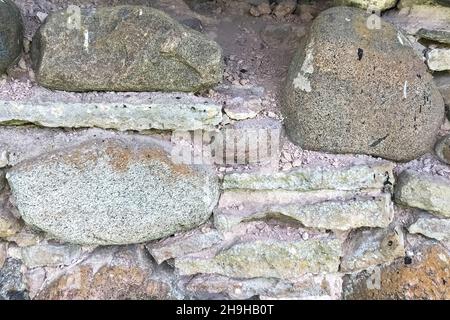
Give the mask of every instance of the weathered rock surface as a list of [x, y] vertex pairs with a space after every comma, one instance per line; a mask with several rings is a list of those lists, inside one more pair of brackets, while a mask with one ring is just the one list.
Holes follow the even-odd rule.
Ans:
[[69, 242], [85, 244], [123, 244], [143, 242], [164, 237], [175, 233], [193, 228], [205, 222], [209, 217], [218, 197], [218, 185], [216, 176], [206, 167], [172, 163], [170, 157], [169, 148], [161, 142], [155, 140], [150, 144], [131, 143], [120, 140], [95, 140], [67, 150], [63, 150], [21, 163], [8, 172], [7, 176], [19, 211], [25, 221], [29, 224], [37, 227], [57, 238]]
[[208, 226], [205, 226], [200, 229], [196, 229], [187, 233], [174, 236], [160, 241], [156, 243], [147, 244], [146, 248], [159, 264], [166, 260], [182, 256], [209, 248], [218, 243], [222, 240], [222, 235], [216, 230]]
[[21, 248], [21, 253], [22, 259], [25, 265], [30, 268], [38, 267], [43, 266], [60, 266], [69, 265], [76, 261], [80, 257], [82, 252], [80, 247], [75, 245], [65, 244], [37, 244], [39, 245], [29, 246]]
[[161, 11], [145, 6], [115, 6], [92, 9], [81, 9], [80, 21], [75, 20], [71, 13], [65, 10], [55, 12], [49, 15], [45, 23], [39, 30], [33, 40], [32, 55], [37, 81], [47, 88], [72, 91], [197, 91], [220, 82], [222, 75], [222, 57], [221, 48], [202, 34], [180, 24]]
[[[394, 217], [394, 211], [390, 194], [377, 195], [369, 197], [357, 197], [353, 194], [338, 195], [334, 194], [317, 194], [317, 199], [309, 192], [297, 194], [301, 199], [292, 199], [294, 202], [283, 204], [269, 203], [271, 197], [284, 196], [280, 193], [270, 194], [263, 192], [247, 192], [242, 195], [242, 202], [236, 201], [241, 195], [226, 191], [221, 197], [221, 202], [228, 202], [226, 198], [235, 200], [231, 206], [219, 206], [214, 212], [214, 225], [220, 230], [228, 230], [242, 222], [254, 220], [263, 220], [269, 218], [288, 219], [299, 222], [306, 227], [336, 230], [348, 230], [361, 227], [387, 227]], [[252, 202], [258, 199], [262, 201]]]
[[5, 171], [0, 169], [0, 192], [2, 191], [6, 184], [5, 173]]
[[429, 218], [419, 217], [416, 222], [411, 225], [408, 229], [409, 233], [421, 234], [427, 237], [435, 239], [441, 242], [449, 248], [450, 248], [450, 219]]
[[[68, 300], [88, 300], [145, 299], [168, 299], [173, 298], [170, 293], [170, 283], [151, 279], [154, 270], [143, 248], [136, 246], [124, 246], [122, 247], [106, 247], [96, 249], [90, 257], [82, 262], [69, 267], [53, 279], [48, 279], [42, 284], [42, 288], [36, 295], [35, 299]], [[29, 283], [34, 279], [28, 278]]]
[[437, 142], [435, 149], [435, 152], [439, 159], [444, 162], [448, 164], [450, 164], [450, 136], [446, 136]]
[[407, 299], [446, 300], [450, 299], [450, 290], [448, 284], [450, 280], [450, 270], [449, 266], [450, 258], [448, 251], [438, 246], [435, 246], [430, 248], [424, 249], [422, 253], [414, 256], [411, 264], [405, 264], [404, 259], [399, 259], [391, 265], [378, 268], [372, 271], [364, 271], [356, 275], [344, 277], [343, 291], [344, 299], [360, 299], [364, 300], [379, 299], [384, 300], [389, 299], [402, 300]]
[[11, 212], [10, 207], [7, 203], [6, 195], [0, 195], [0, 238], [4, 238], [12, 236], [21, 230], [22, 224]]
[[[450, 72], [443, 72], [445, 73], [440, 73], [436, 74], [433, 76], [436, 84], [443, 98], [446, 105], [450, 107]], [[447, 117], [450, 121], [450, 114], [448, 110], [447, 111]]]
[[[420, 29], [439, 30], [450, 31], [450, 8], [445, 6], [435, 5], [428, 5], [423, 3], [421, 4], [416, 4], [408, 5], [398, 14], [391, 12], [383, 16], [388, 19], [404, 30], [407, 34], [416, 35]], [[423, 1], [421, 0], [411, 0], [414, 1]]]
[[22, 52], [23, 34], [24, 33], [21, 15], [19, 10], [12, 0], [4, 0], [0, 2], [0, 74], [4, 73], [8, 67], [17, 61]]
[[249, 299], [256, 296], [262, 299], [330, 299], [334, 300], [340, 298], [342, 286], [342, 278], [338, 275], [333, 274], [319, 275], [313, 275], [309, 274], [292, 280], [285, 280], [270, 278], [236, 279], [218, 275], [200, 275], [196, 276], [187, 284], [186, 289], [194, 294], [196, 298], [201, 298], [210, 299], [211, 295], [219, 298], [240, 299]]
[[11, 258], [7, 258], [0, 270], [0, 300], [19, 300], [28, 299], [28, 293], [27, 293], [21, 270], [22, 264], [19, 260]]
[[448, 30], [436, 30], [432, 29], [422, 28], [417, 32], [417, 36], [421, 38], [429, 40], [446, 44], [450, 44], [450, 29]]
[[267, 239], [236, 243], [230, 247], [222, 250], [213, 256], [200, 256], [192, 255], [179, 258], [175, 260], [175, 266], [181, 275], [190, 275], [199, 273], [208, 274], [218, 274], [231, 277], [244, 278], [266, 277], [283, 278], [296, 278], [307, 273], [332, 273], [338, 271], [341, 249], [341, 243], [338, 239], [324, 238], [326, 239], [292, 240], [283, 240]]
[[338, 168], [326, 167], [315, 168], [297, 168], [288, 172], [266, 173], [260, 173], [256, 172], [248, 173], [237, 173], [229, 174], [224, 177], [223, 186], [224, 189], [243, 189], [266, 190], [274, 190], [278, 189], [302, 191], [325, 190], [340, 190], [345, 191], [351, 190], [372, 189], [381, 190], [387, 181], [393, 182], [392, 163], [384, 161], [378, 161], [380, 162], [355, 164], [351, 166]]
[[346, 272], [365, 269], [377, 265], [385, 263], [391, 263], [397, 258], [405, 256], [404, 240], [402, 232], [400, 228], [388, 229], [380, 229], [359, 230], [352, 232], [347, 240], [340, 268], [341, 272]]
[[175, 94], [145, 93], [129, 93], [125, 95], [111, 93], [91, 94], [78, 94], [54, 93], [50, 96], [47, 90], [36, 87], [30, 95], [21, 100], [0, 100], [0, 124], [7, 125], [18, 125], [30, 123], [46, 127], [68, 127], [72, 128], [89, 127], [95, 127], [109, 129], [142, 131], [151, 129], [168, 130], [187, 130], [210, 129], [221, 122], [222, 118], [221, 106], [208, 99], [181, 93]]
[[7, 246], [8, 246], [7, 242], [0, 242], [0, 269], [2, 268], [6, 260], [7, 254]]
[[442, 99], [425, 66], [410, 45], [406, 37], [391, 24], [382, 20], [381, 28], [369, 29], [366, 24], [368, 15], [360, 9], [344, 7], [334, 7], [323, 12], [314, 20], [309, 36], [302, 42], [290, 68], [283, 99], [283, 112], [287, 132], [292, 141], [306, 149], [340, 153], [355, 153], [368, 154], [399, 161], [411, 160], [431, 150], [434, 145], [436, 135], [444, 119], [444, 107]]
[[378, 10], [376, 9], [383, 11], [395, 7], [397, 2], [396, 0], [337, 0], [337, 3], [341, 5], [358, 7], [363, 9], [367, 9], [369, 8], [373, 10]]
[[450, 217], [450, 181], [444, 178], [423, 173], [418, 173], [410, 170], [406, 170], [401, 173], [398, 179], [398, 182], [395, 188], [395, 201], [400, 204], [406, 206], [422, 209], [439, 216]]
[[450, 49], [444, 48], [436, 48], [429, 51], [428, 51], [426, 55], [427, 59], [427, 63], [430, 70], [437, 71], [443, 71], [450, 70]]

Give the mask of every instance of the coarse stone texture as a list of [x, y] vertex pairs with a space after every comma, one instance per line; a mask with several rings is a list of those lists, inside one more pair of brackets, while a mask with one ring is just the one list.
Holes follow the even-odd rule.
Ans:
[[69, 265], [75, 261], [80, 257], [82, 252], [80, 247], [75, 245], [65, 244], [37, 244], [39, 245], [29, 246], [21, 248], [21, 253], [22, 259], [24, 263], [27, 267], [32, 268], [42, 266], [60, 266]]
[[222, 241], [222, 235], [217, 230], [213, 229], [209, 226], [205, 226], [186, 233], [167, 238], [155, 243], [150, 243], [146, 245], [146, 248], [157, 262], [159, 264], [166, 260], [182, 256], [209, 248]]
[[0, 300], [18, 300], [29, 299], [28, 295], [21, 270], [22, 266], [20, 260], [15, 259], [11, 258], [7, 258], [3, 265], [0, 269]]
[[405, 299], [446, 300], [450, 299], [450, 290], [448, 284], [450, 280], [450, 270], [449, 266], [450, 258], [448, 251], [438, 246], [434, 246], [422, 250], [421, 254], [416, 254], [412, 259], [412, 264], [405, 264], [404, 259], [399, 259], [393, 264], [369, 271], [364, 271], [355, 275], [350, 275], [344, 278], [343, 291], [344, 299], [356, 299], [369, 300], [376, 299], [384, 300], [388, 299], [403, 300]]
[[127, 93], [126, 96], [112, 93], [78, 94], [56, 93], [49, 95], [47, 90], [35, 86], [32, 93], [24, 99], [18, 100], [0, 100], [0, 125], [18, 125], [30, 123], [46, 127], [69, 127], [73, 128], [88, 127], [95, 127], [109, 129], [142, 131], [151, 129], [168, 130], [187, 130], [210, 129], [221, 122], [222, 118], [221, 106], [208, 99], [182, 93], [174, 94], [148, 93]]
[[[349, 230], [353, 228], [366, 227], [387, 227], [394, 217], [394, 211], [390, 193], [368, 197], [357, 197], [353, 194], [348, 194], [342, 199], [334, 199], [319, 202], [305, 203], [301, 201], [284, 204], [278, 204], [268, 203], [263, 200], [257, 203], [249, 202], [255, 199], [253, 194], [246, 193], [242, 197], [247, 199], [241, 203], [235, 203], [231, 206], [219, 207], [214, 211], [214, 225], [220, 230], [228, 230], [240, 223], [252, 220], [263, 220], [268, 218], [289, 219], [300, 223], [305, 227], [329, 229], [334, 230]], [[311, 198], [311, 192], [298, 195], [306, 198]], [[270, 199], [270, 195], [266, 195], [262, 193], [260, 198]], [[224, 196], [226, 197], [237, 198], [233, 194]], [[274, 197], [280, 196], [278, 192]]]
[[223, 182], [223, 189], [242, 189], [265, 190], [274, 190], [278, 189], [302, 191], [325, 190], [351, 190], [372, 189], [381, 190], [387, 182], [393, 183], [393, 164], [386, 161], [378, 161], [371, 163], [356, 163], [350, 166], [336, 168], [332, 167], [295, 168], [287, 172], [265, 173], [252, 172], [250, 173], [234, 173], [226, 175]]
[[[441, 72], [443, 73], [438, 73], [433, 76], [435, 82], [442, 96], [447, 107], [450, 106], [450, 72]], [[448, 109], [447, 112], [447, 117], [450, 121], [450, 114]]]
[[435, 152], [439, 159], [444, 162], [448, 164], [450, 164], [450, 135], [448, 135], [439, 140], [435, 148]]
[[436, 30], [445, 31], [450, 31], [450, 7], [435, 5], [421, 5], [423, 4], [416, 5], [414, 4], [402, 10], [397, 14], [391, 11], [383, 16], [397, 26], [401, 27], [407, 34], [416, 35], [420, 29]]
[[427, 237], [435, 239], [441, 242], [449, 248], [450, 248], [450, 219], [442, 219], [430, 217], [419, 217], [408, 229], [409, 233], [421, 234]]
[[341, 261], [340, 270], [342, 272], [352, 272], [356, 270], [361, 270], [369, 268], [376, 265], [387, 263], [391, 263], [397, 258], [405, 256], [405, 252], [403, 232], [400, 228], [386, 229], [375, 228], [377, 229], [358, 230], [354, 231], [350, 234], [346, 244], [344, 247], [344, 254]]
[[358, 7], [363, 9], [367, 9], [369, 8], [373, 10], [378, 10], [383, 11], [395, 7], [397, 2], [396, 0], [336, 0], [336, 2], [340, 5], [349, 6], [353, 6]]
[[[0, 168], [2, 168], [6, 167], [8, 163], [7, 153], [4, 149], [3, 151], [0, 151]], [[1, 181], [2, 178], [0, 178], [0, 185], [1, 185], [2, 182]], [[0, 187], [0, 191], [2, 188]], [[1, 172], [1, 169], [0, 171]], [[1, 176], [1, 173], [0, 174]]]
[[450, 27], [449, 30], [439, 30], [423, 28], [419, 29], [416, 35], [420, 38], [437, 42], [446, 44], [450, 44]]
[[[65, 269], [54, 277], [46, 279], [42, 285], [42, 289], [36, 293], [35, 299], [54, 300], [102, 300], [145, 299], [168, 299], [173, 298], [170, 294], [170, 283], [151, 279], [154, 270], [150, 260], [146, 255], [145, 249], [140, 246], [126, 246], [118, 247], [105, 247], [96, 249], [90, 257], [79, 263]], [[29, 283], [40, 279], [31, 278], [34, 274], [29, 274]]]
[[22, 227], [22, 223], [13, 215], [10, 209], [10, 206], [7, 202], [7, 198], [5, 194], [1, 195], [0, 193], [0, 238], [4, 238], [12, 236], [19, 232]]
[[218, 184], [216, 175], [208, 167], [173, 163], [170, 158], [170, 146], [156, 140], [148, 144], [131, 143], [124, 140], [107, 139], [91, 141], [69, 149], [65, 149], [24, 162], [12, 168], [7, 175], [18, 209], [24, 221], [64, 241], [83, 244], [122, 244], [137, 243], [161, 238], [182, 231], [191, 229], [203, 223], [209, 218], [218, 198]]
[[330, 274], [316, 275], [308, 274], [296, 279], [286, 280], [269, 278], [236, 279], [218, 275], [197, 275], [186, 285], [186, 289], [194, 294], [195, 297], [201, 299], [210, 299], [211, 296], [224, 299], [249, 299], [253, 297], [258, 297], [261, 299], [320, 299], [335, 300], [340, 298], [342, 289], [342, 280], [341, 276], [334, 274]]
[[[281, 141], [283, 134], [283, 128], [281, 122], [271, 118], [259, 118], [257, 119], [249, 119], [238, 121], [226, 126], [221, 131], [226, 149], [223, 159], [220, 163], [229, 163], [233, 164], [236, 162], [233, 155], [236, 154], [239, 158], [238, 163], [259, 164], [265, 168], [278, 168], [279, 161], [280, 157]], [[246, 150], [238, 153], [234, 151], [234, 145], [240, 145], [240, 150]], [[242, 147], [245, 141], [245, 148]]]
[[422, 209], [439, 216], [450, 217], [450, 181], [445, 178], [428, 174], [415, 172], [410, 170], [405, 170], [400, 175], [395, 190], [395, 201], [401, 205]]
[[431, 150], [434, 145], [437, 133], [444, 119], [444, 103], [425, 66], [409, 44], [409, 40], [390, 23], [381, 20], [381, 28], [369, 29], [366, 24], [368, 15], [360, 9], [345, 7], [334, 7], [323, 12], [314, 20], [309, 36], [302, 42], [291, 64], [284, 92], [282, 107], [287, 132], [292, 141], [305, 149], [325, 151], [335, 153], [349, 153], [368, 154], [398, 161], [407, 161], [418, 157]]
[[285, 279], [298, 277], [306, 273], [332, 273], [338, 271], [341, 249], [341, 244], [338, 239], [326, 239], [294, 240], [288, 240], [282, 241], [271, 239], [257, 240], [237, 243], [228, 248], [222, 250], [212, 257], [205, 257], [193, 255], [179, 258], [175, 260], [175, 267], [181, 275], [190, 275], [199, 273], [210, 274], [218, 274], [233, 277], [243, 278], [270, 277]]
[[297, 6], [297, 1], [293, 0], [280, 0], [273, 10], [273, 12], [272, 12], [276, 17], [281, 18], [289, 14], [292, 14], [295, 10]]
[[[417, 5], [421, 5], [434, 6], [441, 4], [440, 1], [441, 0], [402, 0], [398, 1], [397, 7], [401, 9], [402, 8], [412, 7]], [[444, 0], [442, 0], [442, 4]]]
[[443, 71], [450, 70], [450, 49], [446, 48], [436, 48], [429, 51], [428, 51], [426, 55], [427, 59], [427, 63], [430, 70], [437, 71]]
[[45, 23], [38, 31], [33, 39], [32, 56], [37, 81], [40, 85], [53, 89], [72, 91], [196, 91], [212, 86], [221, 80], [223, 70], [222, 51], [218, 44], [196, 31], [180, 24], [161, 11], [145, 6], [115, 6], [81, 9], [79, 21], [73, 17], [73, 13], [68, 10], [62, 10], [50, 14]]
[[2, 191], [6, 184], [5, 173], [5, 171], [0, 169], [0, 192]]
[[2, 268], [6, 260], [7, 256], [7, 251], [8, 243], [6, 242], [0, 242], [0, 269]]
[[12, 0], [2, 0], [0, 3], [0, 74], [5, 73], [8, 67], [17, 61], [22, 52], [23, 35], [24, 31], [21, 15], [19, 10]]

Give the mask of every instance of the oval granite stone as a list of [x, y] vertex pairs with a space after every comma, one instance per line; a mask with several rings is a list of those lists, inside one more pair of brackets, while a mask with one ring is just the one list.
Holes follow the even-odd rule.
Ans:
[[205, 222], [210, 216], [219, 196], [218, 182], [215, 173], [205, 166], [174, 163], [171, 159], [168, 145], [160, 141], [145, 143], [121, 140], [107, 139], [86, 142], [78, 146], [62, 150], [23, 162], [9, 171], [7, 175], [18, 209], [25, 222], [42, 230], [57, 238], [71, 243], [108, 245], [138, 243], [160, 238], [193, 228]]

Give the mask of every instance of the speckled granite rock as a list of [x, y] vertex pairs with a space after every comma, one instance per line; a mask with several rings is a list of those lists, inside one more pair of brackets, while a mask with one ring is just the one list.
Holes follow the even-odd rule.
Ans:
[[305, 149], [325, 151], [335, 153], [355, 153], [368, 154], [399, 161], [411, 160], [431, 150], [434, 145], [437, 133], [444, 119], [444, 103], [424, 64], [411, 47], [407, 38], [390, 23], [381, 20], [381, 29], [367, 29], [367, 14], [360, 9], [344, 7], [334, 7], [323, 12], [314, 20], [310, 34], [302, 43], [292, 62], [286, 84], [282, 107], [287, 132], [292, 141]]
[[221, 49], [217, 44], [200, 33], [180, 24], [161, 11], [145, 6], [115, 6], [92, 9], [81, 9], [80, 21], [74, 20], [72, 13], [64, 10], [50, 14], [45, 23], [36, 34], [32, 43], [32, 57], [38, 83], [48, 88], [71, 91], [195, 91], [212, 86], [221, 80], [223, 70]]
[[207, 220], [218, 199], [218, 183], [215, 174], [205, 167], [173, 163], [170, 158], [170, 147], [155, 139], [152, 144], [142, 144], [111, 140], [95, 140], [66, 150], [62, 150], [23, 162], [8, 172], [7, 176], [20, 213], [25, 222], [41, 229], [58, 238], [68, 242], [87, 244], [125, 244], [143, 242], [159, 238], [196, 227]]
[[21, 15], [19, 10], [12, 0], [2, 0], [0, 3], [0, 74], [4, 73], [10, 65], [16, 61], [22, 52], [23, 34], [24, 30]]

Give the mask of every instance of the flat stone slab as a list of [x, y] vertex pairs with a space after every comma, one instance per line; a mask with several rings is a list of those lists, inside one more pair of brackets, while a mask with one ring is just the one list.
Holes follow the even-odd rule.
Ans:
[[395, 188], [395, 199], [397, 203], [406, 206], [424, 210], [441, 217], [450, 217], [450, 180], [442, 177], [430, 175], [431, 174], [420, 173], [410, 170], [405, 170], [399, 175], [398, 182]]
[[140, 131], [152, 129], [165, 130], [187, 130], [210, 129], [222, 121], [221, 107], [210, 99], [182, 93], [69, 93], [49, 90], [39, 87], [33, 87], [29, 93], [16, 99], [5, 96], [0, 96], [0, 125], [9, 125], [34, 124], [45, 127], [68, 127], [72, 128], [95, 127], [107, 129], [116, 129], [122, 131], [131, 130]]
[[393, 163], [385, 161], [356, 164], [340, 168], [297, 168], [288, 172], [266, 173], [253, 172], [249, 173], [235, 173], [224, 176], [223, 189], [242, 189], [265, 190], [273, 190], [277, 189], [302, 191], [321, 190], [340, 190], [381, 189], [387, 181], [393, 182]]

